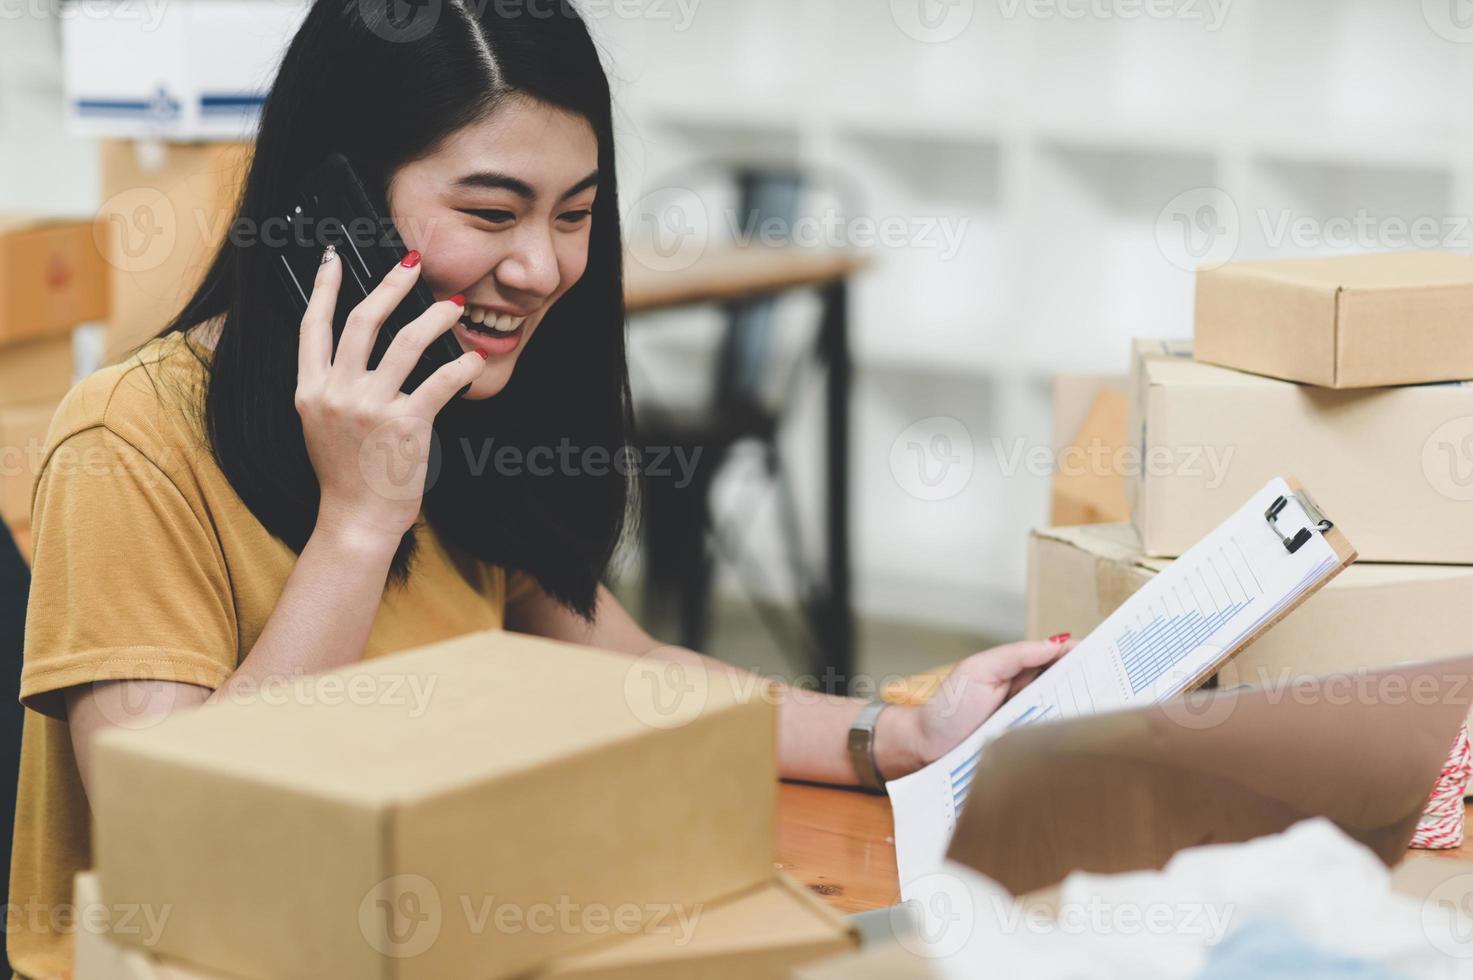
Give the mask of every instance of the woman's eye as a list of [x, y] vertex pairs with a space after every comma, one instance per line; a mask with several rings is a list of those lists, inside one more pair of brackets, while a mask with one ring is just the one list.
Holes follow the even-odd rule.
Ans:
[[572, 224], [579, 222], [591, 216], [591, 209], [583, 209], [573, 211], [565, 212], [559, 215], [559, 220]]
[[463, 209], [463, 212], [480, 218], [492, 224], [502, 224], [514, 220], [515, 216], [511, 211], [495, 209]]

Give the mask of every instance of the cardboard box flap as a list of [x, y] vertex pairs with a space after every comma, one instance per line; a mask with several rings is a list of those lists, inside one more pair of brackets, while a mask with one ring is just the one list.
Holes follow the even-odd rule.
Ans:
[[[638, 697], [645, 692], [631, 672], [639, 662], [619, 656], [520, 634], [490, 629], [441, 644], [351, 665], [352, 681], [334, 682], [341, 670], [293, 680], [294, 695], [217, 703], [208, 713], [172, 715], [166, 724], [139, 731], [109, 732], [118, 751], [144, 751], [157, 758], [225, 776], [285, 783], [320, 796], [371, 803], [425, 798], [474, 781], [502, 778], [533, 769], [548, 761], [600, 750], [615, 742], [649, 735], [654, 727]], [[712, 672], [699, 678], [703, 690], [696, 696], [673, 699], [669, 713], [654, 720], [662, 727], [677, 728], [699, 716], [738, 703], [738, 688], [723, 674]], [[444, 710], [415, 714], [429, 696], [440, 706], [495, 704], [496, 711]], [[569, 705], [568, 715], [549, 725], [546, 706], [551, 702]], [[429, 748], [464, 743], [468, 750], [452, 758]], [[534, 674], [518, 674], [517, 664], [533, 657], [542, 662]], [[249, 734], [251, 752], [238, 752], [241, 737]], [[496, 751], [474, 752], [476, 744], [498, 747]], [[518, 677], [516, 691], [507, 687], [511, 677]]]
[[1375, 290], [1434, 287], [1446, 285], [1473, 285], [1473, 257], [1442, 251], [1402, 251], [1396, 252], [1234, 263], [1223, 269], [1239, 269], [1242, 274], [1279, 279], [1309, 289], [1354, 290]]
[[545, 977], [579, 977], [617, 969], [650, 968], [673, 959], [694, 960], [760, 950], [800, 947], [830, 947], [829, 954], [854, 945], [853, 930], [840, 914], [808, 892], [806, 886], [779, 871], [774, 882], [693, 911], [689, 936], [683, 933], [678, 923], [658, 922], [638, 936], [616, 938], [588, 951], [558, 958], [531, 976], [540, 980]]

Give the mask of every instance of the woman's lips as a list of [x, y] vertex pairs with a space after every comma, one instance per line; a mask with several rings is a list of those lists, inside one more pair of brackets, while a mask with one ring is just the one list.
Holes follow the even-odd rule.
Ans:
[[514, 351], [520, 343], [525, 329], [525, 323], [520, 324], [511, 332], [491, 334], [473, 329], [467, 322], [466, 317], [456, 320], [453, 330], [458, 340], [468, 349], [477, 349], [490, 354], [502, 355]]

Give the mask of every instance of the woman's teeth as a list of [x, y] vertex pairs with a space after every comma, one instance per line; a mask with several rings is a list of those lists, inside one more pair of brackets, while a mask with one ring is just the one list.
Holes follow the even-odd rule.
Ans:
[[526, 318], [513, 316], [482, 308], [469, 307], [461, 319], [468, 329], [477, 332], [492, 334], [507, 334], [515, 332], [522, 324]]

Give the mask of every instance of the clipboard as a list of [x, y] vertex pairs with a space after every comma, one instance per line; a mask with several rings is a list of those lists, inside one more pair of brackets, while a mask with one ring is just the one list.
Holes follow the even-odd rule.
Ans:
[[1355, 560], [1355, 548], [1297, 479], [1275, 476], [1192, 547], [1117, 608], [1081, 642], [1003, 704], [973, 732], [935, 762], [887, 784], [894, 818], [902, 897], [913, 883], [938, 868], [977, 777], [988, 744], [1020, 728], [1044, 727], [1071, 719], [1171, 702], [1192, 709], [1182, 698], [1209, 683], [1229, 662]]
[[[1358, 553], [1339, 527], [1330, 520], [1297, 478], [1288, 475], [1284, 480], [1291, 493], [1287, 495], [1279, 495], [1264, 513], [1264, 521], [1280, 538], [1288, 554], [1297, 553], [1313, 534], [1320, 534], [1340, 561], [1326, 575], [1297, 597], [1281, 608], [1279, 612], [1228, 650], [1209, 667], [1190, 680], [1185, 689], [1188, 693], [1197, 690], [1214, 678], [1230, 661], [1297, 608], [1358, 558]], [[1309, 519], [1309, 523], [1291, 527], [1284, 519], [1290, 502], [1297, 503]]]

